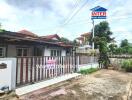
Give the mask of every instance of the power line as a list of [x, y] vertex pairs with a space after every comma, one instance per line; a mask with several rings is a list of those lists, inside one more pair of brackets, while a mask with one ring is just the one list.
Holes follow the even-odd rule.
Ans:
[[[80, 4], [76, 1], [78, 0], [74, 1], [74, 6], [70, 13], [73, 13], [75, 10], [79, 5]], [[68, 17], [72, 14], [69, 14], [64, 23], [70, 18]]]
[[[72, 25], [76, 24], [74, 25], [87, 24], [92, 22], [87, 20], [90, 20], [88, 19], [81, 19], [81, 20], [73, 22], [74, 23], [67, 23], [68, 26]], [[107, 21], [112, 20], [123, 19], [127, 19], [132, 18], [132, 16], [124, 17], [125, 16], [122, 16], [118, 17], [112, 17], [109, 19], [108, 17]], [[51, 30], [52, 29], [59, 27], [60, 26], [55, 26], [57, 27], [50, 27]], [[49, 28], [44, 29], [47, 30], [49, 29]], [[124, 20], [119, 20], [122, 21]], [[132, 21], [128, 21], [131, 22], [132, 22]], [[34, 30], [36, 30], [35, 28]], [[38, 28], [37, 30], [39, 30]], [[42, 30], [43, 30], [43, 29], [42, 28]]]
[[69, 18], [70, 15], [71, 17], [71, 13], [74, 13], [77, 8], [79, 5], [80, 4], [76, 1], [78, 0], [74, 1], [75, 5], [70, 13], [66, 19], [63, 24], [66, 23]]
[[[72, 14], [74, 15], [72, 15], [68, 18], [69, 19], [65, 21], [64, 24], [63, 23], [61, 27], [63, 27], [67, 24], [72, 20], [74, 16], [76, 16], [77, 13], [87, 4], [88, 0], [86, 0], [86, 1], [78, 10], [77, 9], [75, 13]], [[57, 34], [60, 30], [60, 29], [56, 32]]]
[[[67, 24], [67, 26], [70, 26], [70, 25], [80, 25], [80, 24], [88, 24], [88, 23], [91, 23], [91, 21], [88, 21], [88, 19], [80, 20], [75, 22], [77, 22], [69, 23]], [[40, 28], [39, 29], [38, 28], [33, 30], [40, 30], [41, 29], [41, 30], [49, 30], [49, 29], [53, 29], [59, 27], [59, 26], [56, 26], [56, 27], [50, 27], [45, 29], [43, 28]], [[122, 18], [118, 17], [118, 19], [122, 19]], [[118, 32], [124, 32], [124, 31], [118, 31]], [[132, 21], [129, 21], [129, 23], [132, 22]], [[117, 20], [117, 19], [113, 19], [113, 20]], [[129, 17], [129, 18], [132, 18], [132, 17]], [[122, 21], [122, 20], [119, 20]], [[107, 21], [108, 21], [109, 19]], [[117, 17], [116, 17], [117, 18]], [[123, 18], [124, 19], [124, 18]], [[81, 22], [80, 22], [81, 21]], [[128, 23], [128, 22], [127, 22]], [[114, 31], [115, 32], [115, 31]], [[117, 32], [117, 31], [116, 31]], [[126, 31], [125, 32], [126, 32]]]
[[[82, 19], [77, 21], [76, 21], [72, 23], [68, 23], [67, 25], [71, 25], [78, 24], [85, 22], [85, 23], [88, 22], [86, 23], [91, 23], [91, 21], [87, 21], [90, 19]], [[110, 19], [106, 19], [106, 21], [113, 20], [121, 19], [125, 19], [124, 17], [114, 17]], [[132, 18], [132, 16], [128, 17], [126, 19], [130, 18]], [[120, 20], [122, 21], [124, 20]], [[131, 22], [130, 20], [129, 22]]]
[[[79, 4], [76, 0], [74, 8], [72, 9], [71, 13], [75, 13], [74, 12], [79, 5]], [[66, 22], [66, 21], [70, 18], [68, 17], [72, 14], [68, 15], [68, 16], [64, 22], [65, 24]], [[59, 28], [56, 33], [57, 33], [61, 30]], [[59, 25], [58, 27], [60, 27]], [[62, 26], [63, 26], [63, 25], [62, 24]]]
[[77, 13], [87, 4], [88, 0], [86, 0], [86, 1], [74, 14], [67, 20], [69, 21], [66, 21], [63, 25], [63, 26], [70, 22], [73, 18], [75, 16], [76, 16]]
[[[75, 0], [74, 2], [74, 6], [71, 12], [72, 14], [75, 10], [79, 5], [79, 4], [78, 0]], [[68, 17], [66, 19], [64, 23], [68, 20], [70, 15], [68, 15]], [[50, 27], [53, 28], [51, 29], [56, 28], [61, 26], [58, 26], [54, 27]], [[48, 29], [49, 28], [45, 29], [48, 30]], [[38, 29], [37, 28], [37, 30], [38, 30]], [[58, 33], [58, 32], [57, 31], [57, 33]]]

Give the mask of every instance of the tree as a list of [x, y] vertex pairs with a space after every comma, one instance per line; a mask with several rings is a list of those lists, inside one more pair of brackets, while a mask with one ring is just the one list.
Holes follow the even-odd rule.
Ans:
[[0, 32], [4, 32], [6, 30], [2, 29], [2, 26], [0, 22]]
[[116, 48], [114, 55], [115, 54], [132, 54], [132, 48], [131, 43], [129, 43], [127, 39], [123, 39], [125, 40], [122, 40], [119, 48]]
[[113, 54], [115, 53], [117, 46], [116, 44], [110, 44], [109, 47], [109, 52]]
[[70, 43], [72, 42], [68, 39], [63, 37], [61, 37], [61, 41], [65, 43]]
[[128, 40], [126, 39], [125, 39], [121, 41], [120, 47], [124, 47], [129, 46]]
[[[107, 43], [107, 39], [104, 37], [95, 37], [94, 40], [95, 42], [98, 46], [100, 54], [99, 57], [99, 66], [102, 67], [105, 66], [103, 67], [107, 68], [110, 62], [109, 63], [109, 59], [107, 55], [108, 50]], [[103, 65], [104, 66], [102, 66], [102, 65]]]
[[120, 46], [118, 49], [117, 47], [114, 54], [122, 54], [123, 50]]
[[128, 54], [132, 54], [132, 48], [131, 46], [128, 50]]
[[61, 38], [61, 42], [63, 42], [67, 44], [70, 44], [74, 46], [77, 46], [78, 44], [76, 40], [70, 41], [69, 39], [62, 37]]
[[72, 44], [75, 46], [78, 46], [80, 44], [75, 40], [74, 39]]
[[130, 44], [127, 39], [123, 39], [125, 40], [122, 40], [120, 46], [122, 49], [122, 54], [129, 54], [131, 52], [130, 48], [131, 48]]
[[108, 56], [107, 55], [108, 49], [107, 44], [111, 42], [113, 39], [114, 38], [109, 37], [112, 35], [112, 31], [111, 33], [110, 28], [108, 22], [104, 21], [102, 22], [98, 23], [100, 24], [95, 25], [94, 29], [95, 31], [95, 37], [93, 41], [95, 42], [95, 48], [97, 48], [98, 47], [100, 52], [99, 59], [99, 65], [100, 63], [103, 64], [104, 67], [107, 68], [110, 62]]

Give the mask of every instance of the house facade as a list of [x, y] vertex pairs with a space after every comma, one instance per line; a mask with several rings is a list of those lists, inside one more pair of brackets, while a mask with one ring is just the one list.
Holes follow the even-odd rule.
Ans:
[[38, 56], [63, 56], [72, 55], [72, 45], [67, 45], [60, 41], [60, 37], [56, 34], [55, 35], [43, 36], [40, 37], [33, 33], [26, 30], [21, 30], [23, 31], [16, 32], [12, 32], [6, 31], [0, 32], [0, 57], [15, 57]]
[[75, 40], [79, 43], [77, 44], [79, 44], [77, 48], [77, 51], [76, 51], [78, 55], [85, 55], [93, 53], [99, 53], [98, 49], [95, 49], [93, 52], [92, 45], [90, 43], [91, 32], [87, 32], [87, 33], [80, 34], [82, 35]]

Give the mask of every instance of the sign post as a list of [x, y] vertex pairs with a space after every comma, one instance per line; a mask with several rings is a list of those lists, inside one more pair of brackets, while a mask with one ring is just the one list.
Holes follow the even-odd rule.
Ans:
[[[95, 35], [94, 30], [95, 32], [94, 27], [95, 29], [94, 23], [94, 19], [106, 19], [106, 11], [108, 10], [102, 7], [98, 6], [96, 7], [91, 9], [92, 13], [91, 11], [91, 18], [93, 26], [92, 34], [92, 38], [93, 42], [92, 40], [92, 46], [93, 52], [96, 52], [94, 50], [95, 47], [94, 40], [93, 40]], [[92, 58], [94, 63], [94, 53], [93, 54], [93, 57]]]
[[[92, 33], [92, 39], [95, 39], [94, 38], [94, 19], [92, 19], [93, 28]], [[94, 51], [94, 40], [93, 40], [92, 44], [92, 48]]]
[[[92, 39], [94, 39], [94, 19], [106, 19], [106, 11], [108, 10], [102, 7], [98, 6], [89, 10], [93, 11], [91, 13], [91, 17], [93, 26], [92, 35]], [[94, 40], [92, 44], [92, 48], [94, 51]]]

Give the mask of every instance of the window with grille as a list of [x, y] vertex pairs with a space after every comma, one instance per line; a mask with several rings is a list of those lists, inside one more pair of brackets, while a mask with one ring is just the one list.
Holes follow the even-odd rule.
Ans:
[[34, 56], [43, 56], [43, 49], [41, 48], [36, 47], [34, 50]]
[[61, 56], [61, 50], [51, 50], [51, 56]]
[[29, 49], [27, 48], [17, 48], [17, 56], [23, 57], [24, 56], [28, 56], [28, 55], [29, 51], [28, 53]]
[[0, 47], [0, 57], [4, 57], [5, 55], [5, 47]]

